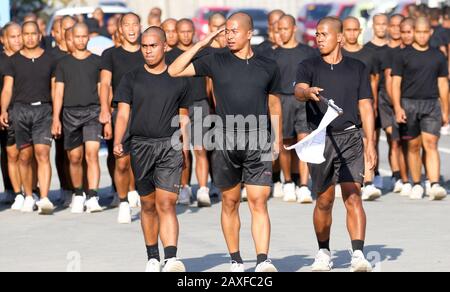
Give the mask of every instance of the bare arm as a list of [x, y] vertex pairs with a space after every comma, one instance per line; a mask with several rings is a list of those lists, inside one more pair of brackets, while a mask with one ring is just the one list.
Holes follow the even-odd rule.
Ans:
[[377, 116], [378, 112], [379, 97], [378, 94], [378, 88], [380, 76], [379, 74], [372, 74], [370, 75], [371, 81], [371, 86], [373, 98], [373, 103], [375, 116]]
[[301, 83], [296, 85], [295, 90], [295, 95], [298, 100], [304, 102], [311, 100], [313, 100], [317, 102], [320, 101], [319, 97], [318, 96], [323, 89], [316, 87], [310, 87], [310, 85], [305, 83]]
[[275, 140], [274, 145], [275, 147], [274, 151], [274, 155], [278, 156], [280, 152], [281, 146], [283, 142], [282, 131], [282, 109], [281, 104], [280, 97], [276, 95], [270, 94], [269, 97], [269, 109], [271, 121], [273, 127], [275, 131]]
[[385, 75], [386, 85], [385, 83], [387, 93], [390, 99], [392, 99], [393, 93], [393, 78], [391, 75], [392, 71], [393, 70], [389, 68], [385, 70]]
[[449, 113], [449, 86], [447, 77], [441, 77], [439, 78], [438, 79], [438, 83], [440, 98], [442, 110], [443, 120], [443, 124], [446, 125], [450, 122], [448, 117]]
[[53, 115], [52, 134], [55, 138], [59, 138], [61, 136], [62, 132], [62, 127], [60, 118], [63, 105], [64, 91], [65, 86], [64, 83], [60, 82], [55, 82], [54, 89], [53, 110]]
[[4, 79], [4, 83], [1, 95], [1, 108], [0, 123], [2, 127], [9, 127], [9, 122], [8, 111], [12, 97], [13, 91], [14, 82], [14, 78], [9, 76], [5, 76]]
[[118, 108], [117, 120], [116, 123], [114, 135], [114, 154], [119, 157], [123, 156], [124, 152], [122, 142], [128, 125], [130, 114], [131, 108], [129, 104], [125, 103], [119, 103]]
[[189, 114], [189, 110], [184, 108], [180, 108], [179, 112], [180, 118], [180, 128], [182, 137], [183, 145], [183, 150], [185, 150], [189, 151], [190, 147], [190, 140], [188, 134], [188, 126], [190, 121]]
[[368, 165], [371, 170], [375, 169], [377, 160], [377, 154], [375, 148], [374, 134], [375, 132], [375, 118], [373, 106], [373, 99], [364, 99], [359, 101], [359, 109], [362, 121], [364, 133], [367, 140], [367, 146], [365, 150], [368, 161]]
[[398, 123], [402, 124], [406, 123], [406, 114], [404, 110], [401, 105], [401, 91], [402, 77], [400, 76], [393, 76], [392, 81], [392, 97], [391, 95], [393, 106], [395, 111], [396, 119]]
[[110, 101], [111, 89], [110, 91], [112, 80], [112, 74], [110, 71], [106, 70], [102, 70], [100, 74], [100, 87], [99, 94], [101, 109], [100, 117], [99, 119], [102, 124], [107, 124], [111, 122], [111, 113], [110, 109], [111, 99]]

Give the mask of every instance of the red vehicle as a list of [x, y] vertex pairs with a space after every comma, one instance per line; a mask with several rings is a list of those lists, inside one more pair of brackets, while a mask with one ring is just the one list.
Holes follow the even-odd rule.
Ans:
[[212, 14], [219, 13], [223, 14], [226, 18], [226, 16], [229, 12], [232, 9], [228, 7], [200, 7], [195, 14], [194, 18], [192, 19], [195, 25], [196, 35], [196, 37], [200, 40], [204, 39], [207, 34], [208, 34], [209, 30], [208, 24], [209, 18]]
[[306, 4], [301, 10], [298, 17], [299, 26], [300, 26], [303, 33], [302, 38], [304, 43], [310, 46], [316, 46], [316, 27], [319, 20], [327, 16], [335, 16], [344, 19], [350, 15], [355, 5], [354, 3], [321, 3], [319, 4]]

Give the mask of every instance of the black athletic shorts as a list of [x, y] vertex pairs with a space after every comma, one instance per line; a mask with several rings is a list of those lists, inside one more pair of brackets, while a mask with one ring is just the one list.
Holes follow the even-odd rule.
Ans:
[[379, 98], [379, 103], [378, 112], [380, 120], [381, 126], [381, 128], [385, 130], [389, 128], [392, 128], [392, 139], [394, 140], [398, 140], [400, 139], [399, 128], [397, 123], [396, 120], [395, 112], [386, 92], [381, 90]]
[[71, 150], [83, 145], [85, 142], [100, 142], [102, 139], [102, 135], [103, 125], [99, 122], [100, 108], [97, 104], [92, 106], [79, 108], [64, 108], [63, 113], [64, 141], [64, 150]]
[[51, 146], [53, 141], [51, 130], [52, 124], [52, 106], [50, 103], [46, 103], [38, 105], [32, 105], [19, 103], [15, 103], [11, 115], [14, 116], [13, 122], [17, 147], [19, 150], [33, 145], [46, 145]]
[[364, 159], [364, 147], [362, 137], [359, 129], [355, 129], [344, 132], [327, 135], [324, 156], [327, 160], [320, 165], [314, 164], [308, 164], [310, 170], [314, 192], [319, 195], [325, 192], [333, 185], [343, 183], [358, 183], [362, 185], [364, 181], [365, 162]]
[[269, 141], [267, 134], [263, 134], [261, 139], [256, 138], [259, 132], [256, 131], [248, 133], [225, 132], [222, 141], [227, 141], [221, 148], [213, 151], [211, 158], [212, 171], [215, 185], [219, 188], [224, 189], [233, 187], [242, 182], [248, 185], [265, 186], [271, 186], [272, 182], [272, 151], [270, 142], [265, 142], [261, 143], [258, 141]]
[[[131, 152], [131, 147], [130, 126], [130, 122], [129, 122], [122, 142], [124, 154], [128, 156]], [[115, 108], [112, 114], [112, 123], [113, 131], [114, 131], [117, 119], [118, 110], [119, 109]], [[131, 121], [131, 116], [130, 119]]]
[[440, 101], [438, 99], [432, 100], [419, 100], [402, 98], [402, 106], [406, 113], [408, 123], [400, 125], [400, 131], [402, 139], [409, 140], [417, 138], [423, 132], [439, 137], [440, 137], [440, 132], [442, 125], [442, 113]]
[[131, 160], [133, 172], [135, 176], [136, 188], [140, 196], [146, 196], [153, 193], [158, 188], [173, 193], [179, 194], [181, 180], [181, 176], [183, 168], [183, 156], [181, 143], [177, 142], [176, 146], [172, 147], [172, 138], [156, 139], [134, 137], [130, 140], [131, 148]]
[[282, 95], [281, 98], [282, 109], [283, 119], [283, 135], [284, 139], [290, 139], [294, 138], [296, 139], [299, 134], [307, 134], [311, 132], [308, 128], [306, 113], [306, 103], [298, 101], [295, 96], [288, 96]]
[[209, 127], [204, 127], [203, 123], [204, 123], [206, 117], [210, 116], [210, 106], [208, 100], [204, 99], [204, 100], [194, 102], [189, 109], [189, 115], [191, 124], [190, 131], [190, 137], [191, 143], [194, 147], [197, 146], [204, 146], [204, 138], [210, 129]]

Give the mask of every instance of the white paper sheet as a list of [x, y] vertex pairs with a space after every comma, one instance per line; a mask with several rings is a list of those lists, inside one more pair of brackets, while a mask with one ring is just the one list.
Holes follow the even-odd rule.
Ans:
[[326, 131], [327, 127], [340, 115], [332, 107], [328, 107], [327, 111], [322, 120], [318, 128], [309, 135], [304, 139], [298, 143], [285, 149], [290, 150], [295, 149], [298, 156], [301, 161], [313, 164], [320, 164], [325, 162], [324, 151], [325, 151]]

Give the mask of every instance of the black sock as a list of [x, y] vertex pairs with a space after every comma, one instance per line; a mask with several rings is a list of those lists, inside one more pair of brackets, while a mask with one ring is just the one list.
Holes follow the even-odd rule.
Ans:
[[394, 171], [392, 177], [397, 181], [401, 179], [401, 175], [400, 171], [396, 171], [395, 173]]
[[330, 251], [330, 241], [328, 238], [328, 240], [321, 242], [323, 241], [318, 241], [319, 249], [325, 249], [329, 251]]
[[146, 246], [148, 258], [148, 260], [155, 259], [159, 261], [160, 261], [160, 256], [159, 251], [158, 244], [150, 246]]
[[86, 193], [87, 200], [91, 199], [91, 198], [99, 196], [98, 195], [98, 194], [96, 190], [88, 190], [87, 195]]
[[417, 185], [421, 186], [421, 182], [414, 182], [414, 186], [418, 186]]
[[375, 176], [380, 176], [380, 174], [379, 170], [375, 170], [374, 172]]
[[433, 182], [435, 183], [431, 183], [431, 187], [434, 187], [435, 185], [439, 185], [439, 182]]
[[177, 254], [177, 247], [173, 246], [169, 246], [164, 248], [165, 258], [165, 260], [170, 260], [168, 259], [176, 258]]
[[129, 201], [128, 202], [128, 197], [127, 197], [123, 199], [120, 199], [120, 203], [128, 203]]
[[291, 180], [287, 181], [287, 179], [284, 183], [285, 184], [289, 184], [294, 182]]
[[268, 257], [268, 255], [266, 254], [258, 254], [257, 257], [257, 265], [258, 265], [266, 261], [267, 261]]
[[239, 264], [243, 264], [243, 260], [242, 259], [239, 251], [235, 253], [232, 253], [230, 254], [231, 258], [231, 260]]
[[13, 194], [16, 196], [20, 195], [24, 196], [24, 195], [21, 191]]
[[281, 173], [279, 172], [273, 172], [272, 177], [273, 184], [274, 183], [281, 182]]
[[355, 251], [359, 250], [363, 252], [364, 248], [364, 241], [362, 240], [352, 240], [351, 242], [353, 251]]
[[371, 180], [370, 182], [368, 182], [364, 183], [365, 188], [366, 187], [374, 184], [373, 183]]
[[300, 185], [300, 175], [298, 174], [292, 174], [291, 177], [292, 177], [292, 181], [298, 186]]
[[77, 188], [74, 190], [75, 196], [83, 196], [84, 190], [83, 192], [83, 188]]

